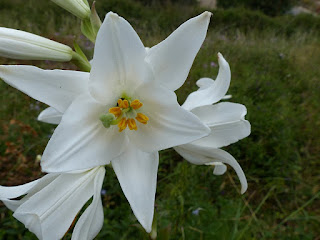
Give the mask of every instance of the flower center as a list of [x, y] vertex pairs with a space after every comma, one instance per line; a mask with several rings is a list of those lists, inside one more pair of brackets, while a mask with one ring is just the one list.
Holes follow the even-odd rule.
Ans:
[[136, 121], [146, 125], [149, 119], [147, 116], [140, 112], [140, 108], [144, 105], [137, 99], [130, 101], [129, 99], [121, 98], [117, 100], [117, 106], [113, 107], [111, 107], [108, 111], [109, 113], [101, 115], [100, 119], [104, 127], [108, 128], [112, 125], [117, 125], [119, 129], [119, 132], [121, 132], [127, 128], [127, 127], [131, 130], [136, 130], [138, 129]]

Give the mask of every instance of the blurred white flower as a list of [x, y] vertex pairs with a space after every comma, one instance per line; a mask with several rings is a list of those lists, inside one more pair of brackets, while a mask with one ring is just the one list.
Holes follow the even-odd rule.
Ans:
[[241, 193], [245, 192], [247, 188], [247, 181], [242, 169], [236, 160], [228, 153], [220, 148], [235, 142], [248, 136], [251, 130], [250, 123], [244, 119], [247, 112], [246, 107], [240, 104], [226, 102], [216, 103], [220, 100], [224, 98], [230, 84], [231, 74], [229, 65], [220, 53], [218, 54], [219, 68], [219, 72], [216, 81], [209, 78], [203, 78], [197, 81], [199, 89], [188, 96], [182, 107], [190, 111], [197, 116], [205, 124], [211, 129], [210, 135], [190, 143], [175, 147], [175, 150], [188, 161], [195, 164], [215, 165], [214, 174], [218, 175], [225, 174], [226, 169], [225, 163], [234, 168], [242, 185], [241, 189]]
[[[78, 220], [73, 231], [72, 240], [92, 240], [99, 232], [103, 225], [104, 216], [100, 193], [105, 173], [104, 167], [97, 167], [90, 170], [74, 173], [50, 173], [39, 179], [23, 185], [12, 187], [6, 187], [0, 186], [0, 199], [8, 208], [14, 212], [13, 216], [21, 222], [40, 239], [51, 240], [62, 239], [65, 234], [68, 230], [79, 212], [93, 195], [93, 200]], [[25, 196], [19, 200], [14, 199]]]
[[91, 13], [87, 0], [50, 0], [52, 1], [58, 5], [81, 19], [84, 19], [89, 17]]
[[68, 46], [28, 32], [18, 30], [2, 27], [0, 27], [0, 56], [8, 58], [26, 60], [42, 60], [65, 61], [71, 61], [72, 57], [73, 50]]
[[50, 172], [65, 172], [86, 169], [111, 163], [126, 196], [136, 217], [147, 232], [150, 232], [153, 218], [159, 150], [187, 143], [208, 135], [211, 130], [193, 114], [179, 106], [174, 91], [182, 85], [186, 79], [194, 59], [202, 44], [206, 35], [211, 13], [206, 12], [184, 23], [165, 40], [147, 51], [136, 33], [126, 20], [111, 12], [106, 17], [97, 36], [94, 55], [90, 74], [76, 71], [44, 70], [31, 66], [0, 66], [0, 76], [6, 82], [34, 98], [51, 106], [39, 115], [39, 119], [51, 123], [60, 123], [50, 140], [42, 157], [41, 164], [43, 171]]

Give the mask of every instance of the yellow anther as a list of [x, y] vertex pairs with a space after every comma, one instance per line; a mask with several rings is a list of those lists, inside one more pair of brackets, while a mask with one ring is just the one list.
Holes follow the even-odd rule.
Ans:
[[130, 105], [132, 108], [136, 110], [137, 109], [141, 108], [143, 105], [138, 99], [136, 99], [132, 101]]
[[127, 120], [127, 123], [130, 130], [137, 130], [137, 126], [135, 120], [131, 118]]
[[149, 119], [147, 116], [141, 113], [137, 113], [136, 120], [140, 122], [140, 123], [147, 124], [147, 123]]
[[121, 132], [125, 129], [126, 129], [128, 122], [126, 118], [122, 118], [118, 124], [119, 132]]
[[111, 113], [115, 115], [115, 117], [119, 117], [122, 113], [121, 109], [119, 108], [121, 107], [113, 107], [109, 109], [109, 113]]
[[129, 106], [129, 102], [126, 100], [119, 99], [118, 101], [118, 105], [120, 108], [127, 109]]

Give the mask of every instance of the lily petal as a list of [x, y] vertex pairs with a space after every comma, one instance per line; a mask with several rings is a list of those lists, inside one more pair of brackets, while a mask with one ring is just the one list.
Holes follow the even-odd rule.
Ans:
[[201, 90], [202, 90], [211, 86], [214, 84], [214, 80], [210, 78], [202, 78], [200, 79], [196, 82], [196, 84]]
[[156, 81], [171, 90], [175, 90], [182, 86], [187, 77], [196, 55], [198, 52], [205, 38], [207, 31], [211, 15], [213, 15], [209, 12], [204, 12], [204, 13], [187, 21], [183, 24], [166, 39], [160, 43], [148, 50], [148, 54], [146, 60], [152, 66]]
[[0, 68], [0, 77], [8, 84], [23, 92], [33, 98], [57, 109], [58, 111], [63, 112], [68, 108], [71, 103], [78, 95], [87, 91], [87, 83], [88, 85], [89, 74], [84, 72], [63, 70], [45, 70], [32, 66], [15, 65], [5, 66], [1, 65]]
[[[44, 187], [51, 183], [58, 175], [56, 174], [48, 174], [43, 177], [29, 183], [25, 184], [19, 186], [7, 187], [0, 186], [0, 199], [10, 210], [14, 211], [33, 195]], [[24, 195], [26, 194], [28, 195], [19, 200], [11, 200], [9, 199], [14, 199], [22, 196]]]
[[130, 144], [124, 153], [112, 161], [112, 165], [124, 193], [129, 202], [134, 213], [138, 220], [147, 232], [151, 232], [151, 228], [153, 219], [156, 188], [157, 172], [159, 160], [158, 152], [148, 153], [142, 151], [136, 148], [134, 145]]
[[106, 111], [106, 107], [98, 103], [92, 98], [87, 93], [78, 97], [70, 106], [64, 114], [61, 122], [56, 129], [47, 146], [42, 157], [41, 162], [42, 170], [46, 172], [65, 172], [90, 168], [102, 165], [109, 164], [111, 159], [121, 154], [122, 150], [125, 146], [125, 135], [119, 133], [117, 128], [105, 129], [99, 119], [100, 115]]
[[37, 119], [39, 121], [51, 124], [59, 124], [61, 121], [63, 113], [59, 112], [59, 111], [52, 107], [48, 107], [40, 113]]
[[213, 173], [215, 175], [222, 175], [226, 172], [227, 168], [228, 167], [224, 164], [220, 162], [216, 162], [214, 165], [215, 167]]
[[115, 96], [122, 94], [121, 87], [130, 85], [133, 81], [135, 86], [129, 86], [131, 87], [135, 87], [139, 85], [138, 83], [144, 79], [145, 69], [144, 59], [146, 54], [146, 51], [138, 35], [127, 21], [113, 12], [109, 12], [106, 16], [97, 36], [94, 55], [92, 62], [92, 69], [90, 75], [90, 79], [89, 90], [92, 96], [98, 101], [105, 104], [115, 100], [116, 102]]
[[180, 107], [177, 101], [176, 96], [173, 92], [159, 85], [149, 83], [138, 89], [137, 96], [145, 105], [140, 110], [149, 117], [149, 122], [145, 125], [138, 123], [138, 131], [127, 131], [128, 135], [132, 143], [142, 150], [147, 152], [151, 152], [160, 150], [187, 143], [206, 136], [210, 133], [210, 129], [206, 126], [193, 114]]
[[241, 184], [241, 195], [247, 190], [247, 181], [244, 173], [241, 167], [238, 163], [234, 158], [234, 157], [227, 152], [221, 149], [212, 148], [208, 147], [204, 147], [191, 144], [186, 144], [175, 148], [176, 151], [184, 158], [188, 161], [194, 164], [201, 165], [210, 163], [215, 162], [221, 162], [230, 165], [234, 169], [237, 174]]
[[101, 198], [101, 191], [104, 177], [105, 173], [105, 169], [102, 167], [96, 175], [94, 182], [94, 194], [92, 203], [88, 207], [78, 220], [73, 232], [72, 237], [73, 240], [90, 240], [94, 239], [101, 229], [103, 225], [104, 218], [104, 214], [103, 209]]
[[251, 130], [250, 123], [246, 120], [244, 120], [244, 116], [246, 115], [247, 111], [245, 106], [241, 104], [224, 102], [213, 105], [209, 105], [196, 108], [191, 111], [197, 116], [198, 116], [203, 123], [210, 127], [211, 131], [210, 135], [208, 136], [193, 142], [193, 144], [210, 147], [219, 148], [228, 145], [246, 137], [250, 134]]
[[230, 85], [231, 77], [231, 73], [229, 65], [227, 61], [223, 57], [221, 53], [218, 53], [219, 70], [218, 75], [216, 79], [211, 86], [203, 88], [198, 89], [197, 91], [193, 92], [188, 96], [186, 100], [182, 106], [184, 109], [191, 110], [197, 107], [206, 105], [210, 105], [217, 102], [222, 99], [225, 95]]
[[32, 232], [40, 239], [46, 239], [50, 240], [61, 239], [70, 226], [77, 214], [93, 194], [93, 181], [100, 168], [99, 167], [89, 171], [77, 174], [61, 174], [49, 184], [31, 196], [15, 211], [13, 216], [23, 223]]

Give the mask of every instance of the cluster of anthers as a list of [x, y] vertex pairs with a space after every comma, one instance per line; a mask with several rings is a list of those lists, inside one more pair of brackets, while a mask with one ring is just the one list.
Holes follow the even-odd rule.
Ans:
[[149, 119], [145, 114], [139, 112], [139, 109], [144, 105], [137, 99], [136, 99], [132, 101], [129, 100], [124, 98], [120, 98], [117, 102], [117, 106], [109, 109], [109, 113], [101, 115], [100, 119], [103, 125], [107, 128], [108, 128], [112, 125], [118, 125], [119, 131], [120, 133], [128, 127], [131, 130], [137, 130], [137, 125], [136, 120], [141, 123], [146, 125]]

